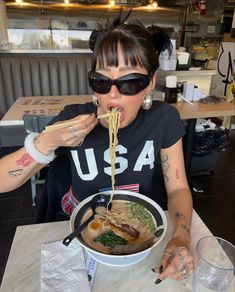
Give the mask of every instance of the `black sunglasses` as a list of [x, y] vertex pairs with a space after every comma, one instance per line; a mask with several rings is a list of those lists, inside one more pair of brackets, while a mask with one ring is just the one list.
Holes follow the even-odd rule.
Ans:
[[113, 80], [104, 75], [94, 71], [90, 71], [88, 74], [88, 78], [90, 86], [94, 92], [102, 94], [106, 94], [109, 93], [112, 85], [115, 85], [121, 94], [132, 96], [130, 95], [135, 95], [142, 91], [149, 85], [150, 81], [150, 77], [147, 75], [136, 73], [129, 74]]

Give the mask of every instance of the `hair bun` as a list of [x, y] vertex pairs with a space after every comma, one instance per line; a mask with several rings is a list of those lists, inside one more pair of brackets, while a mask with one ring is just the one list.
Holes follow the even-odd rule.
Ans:
[[147, 29], [150, 34], [152, 38], [152, 40], [159, 55], [162, 51], [166, 50], [170, 51], [169, 52], [170, 55], [173, 49], [172, 44], [168, 35], [161, 27], [152, 25], [152, 26], [147, 27]]
[[89, 48], [92, 50], [90, 51], [94, 51], [95, 44], [102, 34], [102, 32], [100, 31], [95, 30], [91, 33], [89, 41]]

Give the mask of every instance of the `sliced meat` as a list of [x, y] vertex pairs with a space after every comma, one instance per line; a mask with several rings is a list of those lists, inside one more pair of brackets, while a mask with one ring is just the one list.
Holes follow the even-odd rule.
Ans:
[[112, 229], [115, 233], [128, 241], [133, 241], [138, 239], [140, 233], [139, 232], [139, 231], [131, 227], [127, 224], [123, 224], [120, 226], [118, 226], [110, 222], [111, 231]]

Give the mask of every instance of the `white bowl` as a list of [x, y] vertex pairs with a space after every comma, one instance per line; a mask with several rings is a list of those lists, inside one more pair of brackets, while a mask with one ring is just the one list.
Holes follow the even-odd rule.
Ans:
[[[86, 251], [90, 256], [99, 262], [106, 265], [115, 266], [127, 266], [132, 265], [144, 259], [151, 251], [154, 248], [158, 245], [163, 238], [166, 232], [167, 226], [167, 222], [165, 214], [161, 207], [155, 202], [151, 199], [143, 195], [129, 191], [119, 190], [115, 190], [115, 194], [112, 200], [125, 200], [135, 202], [140, 204], [144, 206], [152, 215], [156, 222], [157, 228], [156, 234], [159, 234], [155, 238], [151, 246], [145, 250], [131, 254], [123, 255], [119, 255], [105, 254], [94, 249], [87, 244], [83, 239], [81, 235], [78, 236], [77, 239], [79, 243]], [[95, 195], [90, 196], [81, 202], [74, 210], [71, 216], [70, 221], [70, 226], [72, 232], [76, 227], [80, 225], [80, 222], [83, 216], [90, 208], [90, 202], [93, 197], [98, 194], [93, 194]], [[98, 193], [103, 194], [111, 195], [113, 191], [107, 191], [103, 192]]]

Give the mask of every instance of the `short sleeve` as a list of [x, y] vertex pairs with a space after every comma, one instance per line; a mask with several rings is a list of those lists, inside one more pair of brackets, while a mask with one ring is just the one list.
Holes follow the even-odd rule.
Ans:
[[164, 132], [163, 139], [162, 148], [167, 148], [173, 145], [180, 139], [184, 136], [186, 132], [185, 129], [183, 122], [180, 117], [179, 113], [176, 109], [169, 105], [168, 104], [166, 111], [165, 121], [163, 126]]
[[84, 104], [77, 104], [69, 105], [65, 106], [63, 110], [55, 117], [52, 119], [48, 125], [54, 124], [55, 122], [62, 121], [74, 118], [75, 117], [78, 115], [95, 113], [96, 112], [96, 108], [91, 103], [88, 103]]

